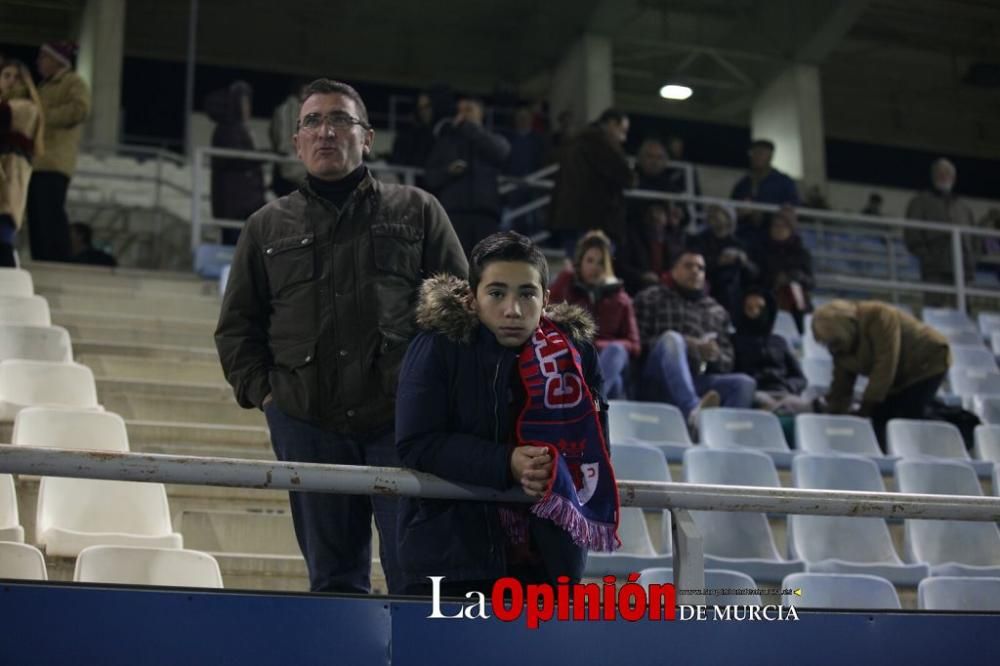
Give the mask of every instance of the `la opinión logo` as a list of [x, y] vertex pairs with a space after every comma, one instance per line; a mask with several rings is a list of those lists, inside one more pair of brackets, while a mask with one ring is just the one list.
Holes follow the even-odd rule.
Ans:
[[524, 584], [512, 577], [501, 578], [493, 585], [487, 605], [487, 596], [478, 590], [465, 593], [468, 602], [462, 605], [450, 616], [442, 610], [441, 590], [442, 576], [429, 576], [432, 586], [432, 611], [427, 619], [486, 620], [495, 617], [502, 622], [515, 622], [523, 616], [528, 628], [537, 629], [541, 623], [551, 621], [617, 621], [636, 622], [645, 619], [651, 621], [799, 621], [795, 606], [769, 605], [676, 605], [676, 590], [674, 584], [659, 584], [639, 585], [639, 573], [631, 573], [619, 589], [616, 576], [604, 576], [601, 583], [571, 583], [568, 577], [560, 576], [555, 587], [548, 584]]

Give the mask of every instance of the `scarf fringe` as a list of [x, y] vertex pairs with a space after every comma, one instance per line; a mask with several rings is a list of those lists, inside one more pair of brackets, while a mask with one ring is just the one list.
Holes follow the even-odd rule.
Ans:
[[616, 532], [616, 525], [612, 523], [600, 523], [587, 519], [569, 500], [551, 491], [548, 495], [533, 505], [530, 510], [536, 516], [550, 520], [569, 533], [575, 544], [592, 551], [613, 552], [619, 548], [621, 544]]

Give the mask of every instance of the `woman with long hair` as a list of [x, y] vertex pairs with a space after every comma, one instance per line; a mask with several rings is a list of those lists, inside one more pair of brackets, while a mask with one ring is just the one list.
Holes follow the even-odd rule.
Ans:
[[599, 352], [599, 361], [603, 377], [603, 394], [610, 399], [626, 398], [626, 372], [631, 358], [637, 358], [641, 350], [638, 330], [632, 300], [624, 289], [624, 284], [616, 278], [612, 267], [611, 242], [603, 231], [590, 231], [581, 238], [576, 247], [573, 266], [561, 272], [549, 289], [551, 303], [567, 302], [582, 307], [592, 315], [598, 328], [595, 344]]
[[23, 63], [15, 60], [8, 60], [0, 63], [0, 267], [16, 267], [14, 250], [16, 235], [23, 222], [28, 186], [32, 170], [32, 160], [44, 151], [43, 140], [44, 120], [39, 96], [29, 71]]

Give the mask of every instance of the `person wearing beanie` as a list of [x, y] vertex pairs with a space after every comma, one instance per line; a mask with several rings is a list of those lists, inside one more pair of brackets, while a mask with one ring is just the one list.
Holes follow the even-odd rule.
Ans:
[[38, 91], [45, 123], [43, 138], [46, 151], [36, 159], [27, 197], [27, 215], [31, 254], [35, 261], [69, 261], [69, 222], [65, 205], [69, 184], [75, 170], [83, 126], [90, 112], [90, 93], [84, 81], [73, 69], [77, 45], [64, 41], [43, 43], [36, 62], [41, 79]]
[[695, 429], [698, 412], [704, 408], [719, 406], [747, 408], [752, 405], [756, 384], [750, 376], [733, 372], [734, 352], [730, 338], [731, 320], [725, 309], [705, 292], [705, 259], [695, 251], [684, 250], [673, 260], [668, 283], [651, 286], [639, 293], [634, 302], [644, 357], [641, 399], [675, 404], [687, 416], [689, 428]]

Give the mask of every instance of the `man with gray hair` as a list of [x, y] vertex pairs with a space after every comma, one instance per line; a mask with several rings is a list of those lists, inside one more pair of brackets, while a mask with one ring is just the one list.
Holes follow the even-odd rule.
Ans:
[[[931, 173], [933, 189], [919, 193], [909, 203], [906, 213], [908, 219], [946, 223], [958, 226], [974, 226], [974, 217], [972, 211], [953, 191], [957, 173], [954, 164], [945, 158], [940, 158], [932, 164]], [[919, 259], [921, 266], [921, 276], [924, 282], [954, 284], [954, 266], [951, 235], [945, 232], [921, 229], [905, 229], [904, 241], [908, 250]], [[962, 240], [964, 274], [967, 282], [973, 279], [976, 259], [975, 252], [975, 238], [963, 235]], [[950, 305], [952, 300], [950, 296], [939, 294], [925, 294], [925, 305]]]

